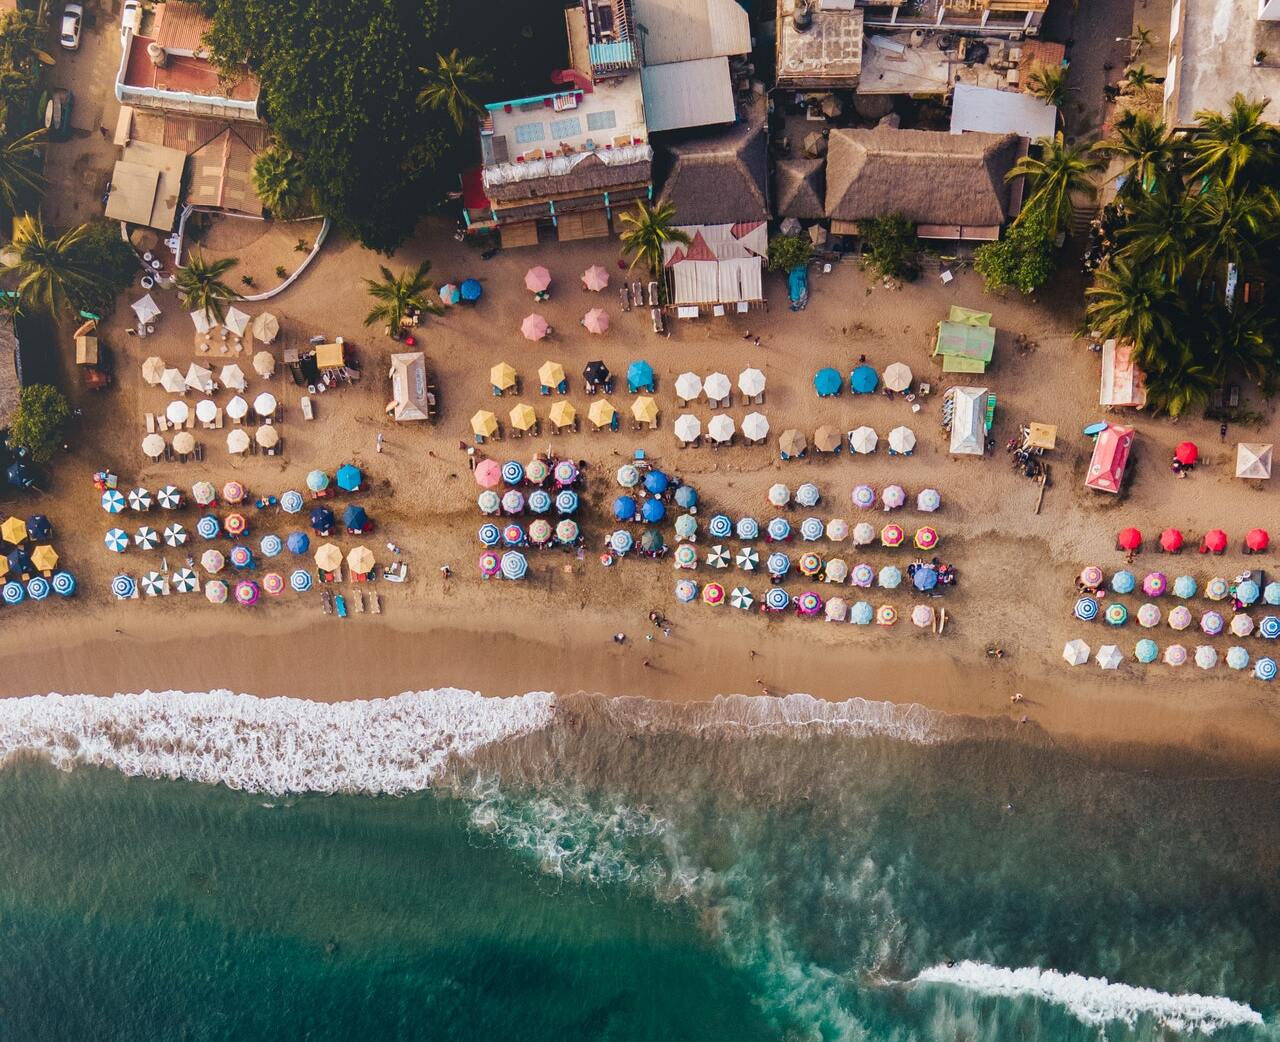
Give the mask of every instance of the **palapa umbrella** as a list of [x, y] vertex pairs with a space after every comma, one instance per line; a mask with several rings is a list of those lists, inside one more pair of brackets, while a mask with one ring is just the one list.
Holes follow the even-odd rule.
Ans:
[[101, 499], [101, 503], [103, 510], [110, 514], [116, 514], [122, 512], [125, 506], [125, 496], [117, 490], [109, 489], [103, 492]]
[[683, 443], [688, 444], [696, 440], [701, 434], [701, 421], [695, 415], [686, 413], [677, 417], [673, 426], [673, 431], [677, 439]]
[[828, 540], [835, 542], [843, 541], [849, 537], [849, 526], [847, 521], [841, 518], [834, 518], [826, 524], [826, 536]]
[[1261, 657], [1255, 662], [1253, 674], [1255, 678], [1269, 682], [1274, 680], [1277, 674], [1277, 663], [1273, 658], [1267, 657]]
[[527, 290], [533, 293], [540, 293], [548, 289], [551, 283], [551, 276], [549, 271], [542, 265], [529, 268], [524, 277], [524, 283]]
[[697, 552], [694, 546], [689, 543], [681, 543], [674, 551], [673, 559], [676, 567], [684, 569], [696, 569], [698, 561]]
[[853, 585], [862, 588], [868, 588], [872, 586], [875, 578], [875, 570], [869, 563], [857, 563], [852, 570], [851, 575], [851, 581]]
[[622, 487], [630, 489], [636, 487], [640, 481], [640, 477], [638, 469], [632, 464], [625, 464], [619, 467], [616, 475], [618, 484]]
[[159, 546], [160, 542], [160, 536], [155, 529], [148, 526], [143, 526], [138, 529], [134, 536], [134, 543], [142, 549], [147, 550], [153, 549]]
[[1242, 613], [1236, 613], [1231, 620], [1230, 629], [1232, 634], [1239, 637], [1244, 637], [1250, 635], [1254, 629], [1254, 624], [1253, 619], [1249, 615]]
[[1260, 595], [1260, 590], [1258, 584], [1250, 578], [1237, 583], [1234, 593], [1236, 600], [1245, 605], [1251, 605], [1259, 599]]
[[1160, 544], [1163, 550], [1167, 552], [1176, 552], [1180, 550], [1184, 544], [1184, 538], [1182, 533], [1179, 529], [1171, 527], [1163, 531], [1160, 537]]
[[1142, 537], [1139, 530], [1132, 527], [1122, 529], [1118, 534], [1116, 542], [1118, 547], [1123, 550], [1130, 551], [1136, 551], [1140, 549], [1142, 544]]
[[516, 490], [508, 490], [502, 497], [501, 503], [503, 512], [507, 514], [514, 515], [521, 513], [524, 510], [525, 502], [523, 494]]
[[1143, 581], [1142, 588], [1145, 595], [1152, 597], [1160, 596], [1165, 593], [1167, 586], [1167, 578], [1164, 573], [1156, 572], [1146, 574]]
[[219, 536], [221, 532], [221, 524], [219, 520], [215, 515], [209, 514], [202, 516], [197, 522], [196, 527], [196, 531], [199, 536], [204, 539], [213, 539]]
[[916, 442], [916, 436], [912, 430], [904, 426], [898, 426], [889, 432], [889, 445], [891, 452], [905, 455], [913, 452]]
[[1123, 660], [1123, 654], [1116, 645], [1103, 645], [1099, 650], [1096, 656], [1097, 663], [1103, 670], [1117, 670]]
[[708, 532], [713, 538], [722, 539], [729, 538], [733, 533], [733, 522], [727, 515], [719, 513], [712, 516], [708, 521]]
[[1206, 635], [1215, 636], [1219, 634], [1223, 631], [1225, 623], [1222, 615], [1215, 611], [1208, 611], [1202, 614], [1200, 622], [1200, 628]]
[[1175, 578], [1173, 585], [1173, 595], [1182, 599], [1189, 599], [1195, 596], [1198, 589], [1197, 584], [1193, 577], [1186, 575], [1182, 575]]
[[300, 593], [304, 593], [308, 591], [312, 588], [313, 580], [310, 572], [304, 569], [296, 569], [290, 575], [290, 588], [296, 592]]
[[164, 541], [168, 546], [177, 547], [186, 544], [189, 538], [189, 534], [183, 525], [177, 523], [173, 523], [165, 527], [163, 535]]
[[914, 537], [914, 544], [917, 549], [928, 551], [936, 548], [939, 541], [939, 537], [937, 532], [934, 528], [927, 526], [916, 529]]
[[760, 442], [767, 438], [770, 428], [767, 417], [759, 412], [752, 412], [743, 418], [741, 425], [741, 430], [745, 438], [753, 442]]
[[920, 628], [927, 628], [933, 625], [935, 616], [934, 609], [928, 605], [919, 604], [913, 607], [911, 618], [913, 623]]
[[550, 327], [544, 317], [536, 313], [531, 313], [522, 320], [521, 327], [522, 336], [531, 341], [538, 341], [546, 337], [549, 331]]
[[682, 603], [687, 603], [691, 602], [696, 598], [698, 590], [697, 584], [693, 581], [688, 579], [681, 579], [676, 582], [675, 587], [675, 596], [677, 600]]
[[831, 583], [843, 583], [848, 576], [849, 569], [847, 563], [841, 559], [837, 558], [827, 561], [824, 570], [824, 577], [826, 582]]
[[675, 533], [678, 538], [687, 539], [692, 539], [696, 536], [697, 528], [697, 521], [691, 514], [683, 514], [676, 518], [674, 525]]
[[752, 547], [744, 547], [738, 551], [735, 557], [735, 563], [738, 568], [745, 571], [754, 571], [758, 567], [759, 561], [759, 553]]
[[[555, 498], [555, 506], [558, 513], [564, 515], [573, 514], [579, 508], [579, 498], [576, 492], [569, 489], [560, 489]], [[665, 516], [665, 507], [662, 514]], [[662, 520], [661, 516], [656, 520]]]
[[738, 386], [741, 393], [748, 398], [753, 398], [764, 393], [766, 385], [766, 376], [759, 368], [749, 367], [740, 373], [738, 379]]
[[1199, 552], [1206, 552], [1220, 554], [1225, 551], [1228, 541], [1226, 533], [1220, 529], [1212, 529], [1203, 536]]
[[105, 533], [104, 542], [107, 548], [113, 552], [122, 553], [126, 550], [129, 544], [129, 537], [121, 528], [112, 528]]
[[507, 460], [501, 466], [501, 478], [504, 483], [509, 486], [518, 486], [524, 477], [524, 470], [522, 465], [518, 461], [512, 460]]
[[333, 572], [340, 568], [342, 560], [342, 554], [340, 549], [335, 543], [324, 543], [314, 553], [314, 560], [318, 569], [324, 572]]
[[900, 546], [906, 537], [903, 528], [894, 522], [883, 527], [880, 534], [880, 541], [883, 546], [892, 548]]
[[898, 611], [891, 605], [885, 604], [877, 607], [875, 620], [877, 625], [892, 626], [898, 621]]
[[1195, 662], [1198, 667], [1205, 670], [1214, 668], [1218, 662], [1218, 653], [1214, 647], [1207, 645], [1201, 645], [1196, 648], [1194, 658]]
[[171, 578], [171, 586], [176, 592], [187, 593], [196, 591], [199, 587], [198, 574], [191, 568], [185, 567], [176, 571]]
[[874, 610], [869, 602], [859, 600], [850, 607], [849, 614], [849, 623], [857, 625], [867, 625], [871, 624], [874, 618]]
[[251, 607], [259, 601], [260, 589], [256, 582], [247, 579], [237, 582], [234, 595], [236, 603], [242, 606]]
[[597, 292], [601, 291], [609, 285], [609, 275], [606, 269], [599, 265], [592, 265], [581, 275], [581, 280], [585, 288], [590, 291]]
[[764, 605], [767, 610], [776, 612], [786, 610], [790, 604], [790, 595], [782, 587], [774, 586], [765, 593]]
[[1063, 658], [1069, 665], [1076, 666], [1086, 664], [1091, 654], [1091, 648], [1083, 640], [1076, 638], [1066, 643], [1063, 652]]
[[230, 562], [233, 567], [240, 570], [252, 567], [254, 563], [252, 552], [248, 546], [241, 544], [237, 544], [231, 548], [228, 556]]
[[235, 428], [228, 432], [226, 440], [228, 452], [235, 454], [241, 454], [247, 452], [250, 444], [250, 439], [248, 434], [243, 428]]
[[161, 375], [160, 386], [167, 392], [175, 394], [185, 393], [189, 388], [182, 372], [176, 368], [166, 368]]
[[216, 490], [212, 483], [207, 481], [198, 481], [192, 487], [192, 496], [193, 500], [197, 505], [204, 506], [211, 504], [216, 498]]
[[285, 586], [285, 582], [283, 576], [278, 573], [272, 572], [268, 572], [263, 575], [261, 579], [262, 590], [270, 596], [277, 596], [284, 592]]
[[359, 468], [349, 463], [345, 463], [338, 468], [335, 477], [336, 483], [340, 489], [349, 492], [354, 492], [360, 490], [362, 483], [362, 473]]
[[178, 509], [182, 504], [182, 495], [179, 489], [175, 486], [171, 484], [163, 486], [157, 493], [156, 498], [159, 505], [165, 509]]
[[1073, 613], [1075, 617], [1083, 621], [1091, 621], [1097, 617], [1099, 610], [1098, 602], [1093, 597], [1081, 597], [1076, 602], [1073, 609]]
[[271, 312], [262, 312], [254, 318], [252, 325], [252, 334], [255, 339], [263, 343], [272, 343], [279, 333], [280, 328], [278, 319]]
[[820, 519], [816, 517], [807, 517], [800, 523], [799, 530], [801, 537], [805, 541], [817, 541], [823, 538], [825, 534], [825, 527]]
[[1250, 660], [1249, 652], [1245, 648], [1238, 646], [1231, 646], [1226, 653], [1225, 660], [1228, 667], [1234, 670], [1242, 670], [1248, 667]]
[[271, 558], [279, 555], [283, 550], [283, 543], [279, 536], [274, 534], [267, 534], [260, 541], [259, 548], [264, 557]]
[[788, 457], [798, 457], [804, 452], [807, 446], [805, 435], [797, 429], [792, 428], [784, 431], [779, 440], [780, 453]]
[[1132, 593], [1136, 587], [1136, 578], [1132, 572], [1127, 570], [1120, 570], [1113, 574], [1110, 585], [1113, 592], [1120, 595], [1127, 595]]
[[1142, 627], [1146, 628], [1152, 628], [1158, 625], [1162, 619], [1162, 613], [1158, 606], [1148, 602], [1139, 607], [1137, 613], [1137, 620]]
[[853, 527], [852, 534], [852, 539], [855, 546], [864, 546], [872, 544], [876, 537], [876, 531], [873, 525], [867, 522], [859, 522]]
[[766, 566], [767, 570], [771, 576], [778, 577], [785, 576], [790, 570], [791, 566], [791, 562], [789, 558], [786, 554], [779, 552], [775, 552], [770, 554], [766, 561]]
[[750, 610], [754, 604], [754, 598], [748, 588], [744, 586], [737, 586], [731, 592], [729, 598], [730, 605], [735, 608], [741, 610]]
[[1216, 577], [1209, 580], [1205, 589], [1205, 596], [1211, 600], [1216, 601], [1225, 599], [1229, 593], [1229, 585], [1226, 579], [1220, 577]]
[[216, 574], [224, 568], [225, 564], [225, 559], [222, 553], [215, 549], [207, 549], [201, 556], [201, 566], [210, 574]]
[[591, 334], [602, 334], [608, 331], [609, 325], [609, 315], [601, 308], [591, 308], [582, 319], [582, 324]]
[[656, 401], [653, 397], [645, 395], [635, 399], [631, 406], [632, 417], [639, 423], [654, 424], [657, 420], [659, 412]]
[[1136, 643], [1134, 652], [1136, 660], [1144, 664], [1148, 664], [1154, 662], [1157, 658], [1159, 654], [1159, 649], [1155, 641], [1148, 638], [1143, 638]]
[[271, 449], [278, 445], [279, 441], [279, 433], [275, 426], [264, 425], [257, 428], [255, 432], [255, 439], [259, 446], [265, 449]]
[[869, 426], [863, 425], [849, 432], [848, 437], [851, 450], [859, 454], [870, 454], [874, 452], [878, 444], [878, 436], [875, 430]]
[[365, 576], [371, 573], [375, 567], [375, 559], [373, 553], [365, 546], [361, 545], [353, 548], [348, 552], [346, 560], [351, 573], [355, 576]]
[[735, 529], [738, 538], [742, 540], [753, 540], [759, 537], [760, 529], [758, 521], [754, 518], [750, 517], [741, 517], [736, 524]]
[[703, 602], [709, 605], [717, 606], [723, 604], [726, 596], [724, 587], [720, 584], [716, 582], [712, 582], [705, 585], [702, 591], [702, 598]]
[[619, 529], [611, 534], [609, 538], [609, 545], [611, 550], [619, 554], [626, 554], [634, 547], [634, 541], [631, 533], [624, 529]]
[[919, 493], [917, 497], [917, 509], [926, 512], [933, 512], [939, 509], [941, 505], [940, 494], [934, 489], [930, 488], [926, 488]]
[[909, 388], [913, 379], [913, 374], [910, 368], [902, 362], [895, 362], [888, 366], [882, 374], [883, 385], [890, 390], [897, 392], [904, 392]]
[[248, 525], [247, 520], [243, 514], [239, 513], [229, 513], [224, 520], [224, 527], [227, 533], [232, 536], [239, 536], [245, 534], [248, 530]]
[[791, 525], [785, 518], [775, 517], [770, 520], [766, 527], [766, 535], [769, 541], [775, 542], [788, 540], [791, 535]]
[[248, 414], [249, 408], [248, 402], [241, 395], [236, 395], [230, 399], [225, 407], [226, 415], [234, 420], [238, 421], [244, 418]]
[[1123, 603], [1116, 602], [1107, 605], [1104, 614], [1104, 619], [1109, 625], [1118, 626], [1125, 624], [1128, 619], [1128, 609]]
[[736, 426], [733, 419], [726, 414], [721, 413], [711, 418], [707, 425], [707, 432], [712, 441], [718, 444], [727, 444], [731, 442], [736, 430]]
[[890, 565], [880, 569], [877, 578], [878, 585], [883, 588], [888, 589], [894, 589], [900, 586], [902, 578], [901, 570], [895, 566]]
[[905, 503], [906, 498], [905, 493], [901, 486], [894, 484], [886, 487], [880, 495], [886, 511], [902, 507]]
[[555, 531], [557, 541], [563, 544], [571, 544], [578, 539], [579, 531], [577, 523], [571, 519], [562, 519], [556, 524]]
[[305, 554], [309, 550], [310, 541], [309, 537], [305, 532], [299, 531], [292, 531], [287, 537], [286, 542], [286, 546], [290, 553], [297, 555]]
[[223, 580], [209, 580], [204, 585], [204, 590], [206, 598], [209, 602], [216, 604], [221, 604], [226, 602], [228, 595], [228, 586]]
[[159, 596], [168, 592], [168, 580], [159, 572], [154, 570], [144, 574], [140, 580], [140, 586], [146, 596]]
[[512, 366], [505, 362], [501, 362], [494, 365], [490, 371], [490, 385], [498, 390], [505, 391], [515, 387], [517, 380], [517, 372]]
[[660, 500], [654, 499], [646, 499], [641, 508], [641, 517], [643, 521], [649, 524], [656, 524], [661, 522], [665, 519], [666, 513], [666, 507]]
[[497, 432], [497, 419], [493, 412], [482, 409], [473, 414], [470, 420], [471, 429], [476, 437], [491, 437]]
[[492, 547], [497, 545], [501, 538], [501, 533], [498, 527], [491, 523], [487, 523], [480, 526], [477, 533], [479, 540], [484, 547]]
[[1183, 630], [1190, 626], [1192, 619], [1190, 610], [1184, 606], [1180, 605], [1170, 611], [1168, 617], [1168, 625], [1175, 630]]
[[149, 386], [156, 386], [160, 384], [166, 366], [162, 358], [155, 356], [150, 356], [142, 364], [142, 378]]
[[592, 403], [588, 411], [588, 419], [597, 430], [609, 426], [614, 422], [617, 412], [614, 406], [606, 399], [601, 398]]
[[145, 436], [141, 444], [142, 452], [149, 458], [153, 460], [158, 460], [164, 453], [166, 446], [165, 439], [160, 434], [153, 433]]

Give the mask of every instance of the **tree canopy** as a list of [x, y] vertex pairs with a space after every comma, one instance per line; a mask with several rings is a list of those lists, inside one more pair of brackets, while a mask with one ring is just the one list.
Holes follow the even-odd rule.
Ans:
[[53, 456], [60, 444], [63, 430], [71, 414], [69, 403], [55, 387], [45, 384], [34, 384], [23, 388], [20, 392], [18, 405], [10, 424], [8, 441], [11, 447], [26, 450], [34, 462], [47, 463]]

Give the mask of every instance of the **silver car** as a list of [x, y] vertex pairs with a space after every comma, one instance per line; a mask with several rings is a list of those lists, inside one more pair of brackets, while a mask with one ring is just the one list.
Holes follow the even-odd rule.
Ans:
[[80, 49], [81, 34], [84, 12], [83, 7], [80, 3], [69, 2], [64, 5], [61, 24], [60, 43], [64, 49], [72, 51]]

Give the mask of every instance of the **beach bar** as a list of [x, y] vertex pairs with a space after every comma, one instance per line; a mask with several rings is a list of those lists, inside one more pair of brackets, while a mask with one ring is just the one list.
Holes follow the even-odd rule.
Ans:
[[953, 410], [949, 451], [953, 454], [981, 456], [985, 454], [986, 413], [988, 388], [957, 387], [952, 390]]

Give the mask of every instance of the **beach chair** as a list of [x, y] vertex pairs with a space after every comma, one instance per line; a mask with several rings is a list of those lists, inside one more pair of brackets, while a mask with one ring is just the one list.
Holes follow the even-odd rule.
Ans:
[[302, 396], [299, 402], [302, 414], [305, 420], [310, 421], [314, 419], [314, 414], [311, 400], [309, 396]]
[[156, 416], [152, 413], [145, 413], [144, 418], [147, 434], [156, 433]]
[[194, 449], [194, 456], [197, 461], [204, 461], [204, 447], [202, 442], [196, 442]]
[[336, 613], [339, 618], [348, 618], [348, 611], [345, 599], [342, 594], [338, 594], [333, 597]]
[[381, 614], [382, 608], [379, 594], [375, 592], [370, 594], [370, 603], [369, 608], [371, 614]]

